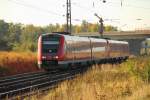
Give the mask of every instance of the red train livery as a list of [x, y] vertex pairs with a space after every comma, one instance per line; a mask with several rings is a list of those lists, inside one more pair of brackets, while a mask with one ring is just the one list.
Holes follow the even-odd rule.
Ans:
[[125, 60], [128, 58], [129, 54], [129, 46], [128, 42], [122, 41], [110, 40], [97, 38], [81, 37], [77, 36], [65, 35], [57, 33], [48, 33], [40, 36], [38, 40], [38, 64], [39, 68], [50, 69], [62, 68], [67, 67], [72, 67], [69, 65], [82, 64], [89, 64], [101, 62], [112, 61]]

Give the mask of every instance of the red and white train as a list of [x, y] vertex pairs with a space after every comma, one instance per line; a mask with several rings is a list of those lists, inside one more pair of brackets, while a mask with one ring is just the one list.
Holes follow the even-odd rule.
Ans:
[[67, 67], [72, 67], [69, 65], [84, 64], [89, 64], [103, 62], [111, 61], [115, 61], [126, 60], [129, 56], [129, 46], [128, 42], [122, 41], [111, 40], [105, 39], [96, 38], [82, 37], [77, 36], [65, 35], [57, 33], [48, 33], [40, 36], [38, 42], [38, 64], [39, 68], [43, 68], [47, 70], [50, 69], [62, 68]]

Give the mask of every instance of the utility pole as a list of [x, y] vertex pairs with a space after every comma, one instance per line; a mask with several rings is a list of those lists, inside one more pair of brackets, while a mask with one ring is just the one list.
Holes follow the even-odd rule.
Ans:
[[99, 33], [101, 36], [102, 37], [103, 37], [103, 33], [104, 29], [103, 21], [102, 17], [99, 17], [96, 13], [94, 14], [99, 20], [100, 25], [99, 29]]
[[67, 23], [66, 32], [70, 33], [70, 35], [72, 31], [71, 18], [71, 0], [67, 0], [67, 8], [66, 17]]

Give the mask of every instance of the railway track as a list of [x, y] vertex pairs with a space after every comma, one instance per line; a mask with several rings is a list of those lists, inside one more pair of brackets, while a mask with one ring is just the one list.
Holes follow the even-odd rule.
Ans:
[[59, 82], [64, 80], [67, 79], [73, 78], [76, 74], [83, 72], [83, 70], [79, 69], [72, 69], [74, 70], [60, 71], [58, 70], [49, 72], [45, 72], [29, 73], [17, 75], [9, 77], [1, 78], [0, 81], [0, 99], [15, 99], [17, 95], [24, 97], [31, 94], [32, 95], [34, 90], [34, 93], [36, 92], [35, 90], [42, 91], [54, 86]]

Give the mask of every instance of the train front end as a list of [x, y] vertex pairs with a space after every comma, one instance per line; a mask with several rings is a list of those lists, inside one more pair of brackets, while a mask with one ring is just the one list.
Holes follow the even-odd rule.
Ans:
[[38, 64], [39, 68], [42, 68], [47, 70], [50, 69], [57, 69], [55, 68], [59, 67], [58, 65], [58, 61], [59, 61], [63, 60], [64, 54], [64, 37], [63, 35], [55, 34], [43, 34], [45, 35], [41, 35], [39, 38], [38, 43]]

